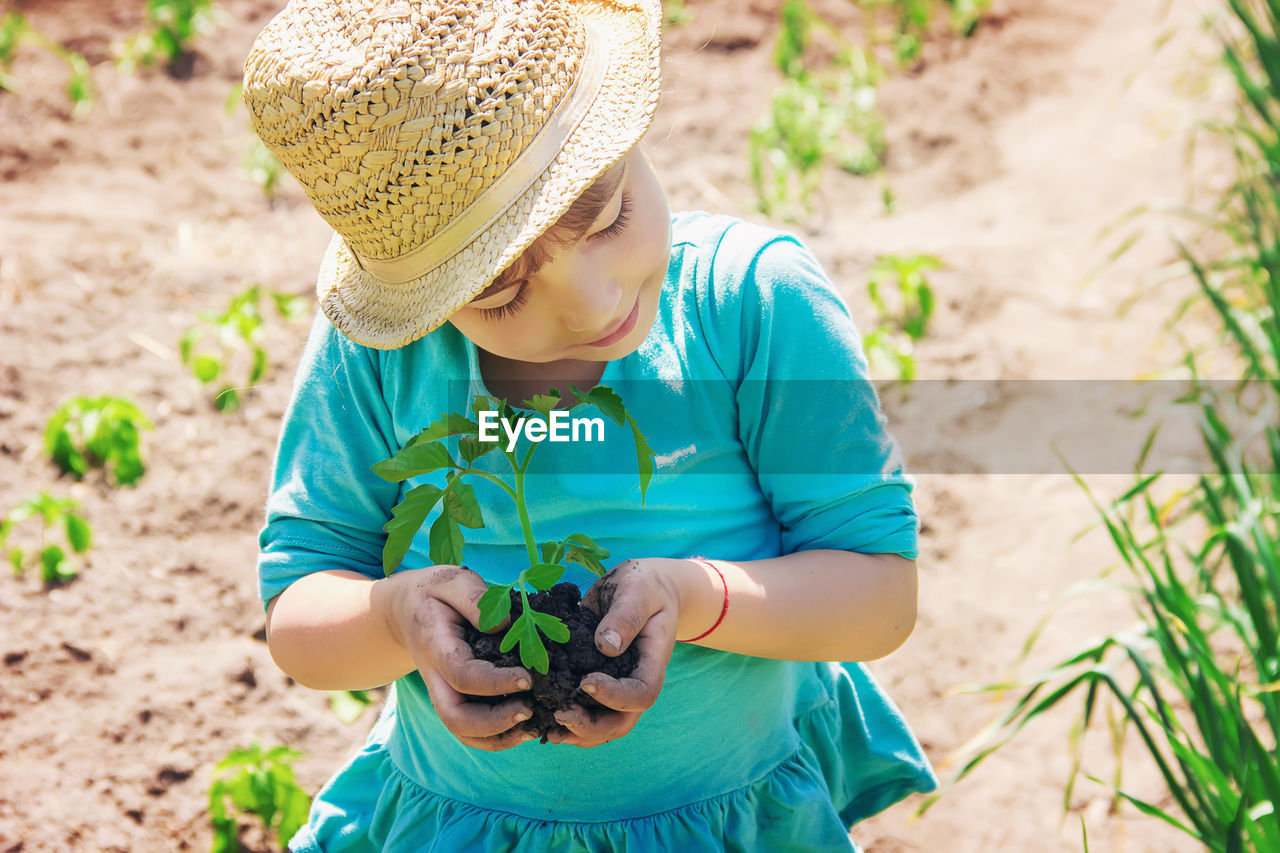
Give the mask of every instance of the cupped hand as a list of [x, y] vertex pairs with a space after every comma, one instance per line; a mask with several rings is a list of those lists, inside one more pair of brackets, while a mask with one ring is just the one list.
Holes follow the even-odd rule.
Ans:
[[526, 700], [515, 698], [492, 705], [472, 699], [477, 696], [498, 696], [528, 690], [531, 682], [529, 671], [519, 667], [500, 667], [476, 658], [465, 636], [465, 622], [479, 628], [478, 600], [487, 588], [483, 578], [463, 566], [437, 565], [420, 569], [399, 572], [388, 578], [398, 585], [387, 615], [389, 631], [409, 652], [423, 678], [434, 707], [445, 726], [464, 745], [493, 752], [515, 746], [533, 737], [519, 725], [531, 715]]
[[661, 558], [624, 560], [589, 589], [582, 602], [602, 617], [595, 635], [596, 647], [604, 654], [614, 658], [634, 643], [640, 657], [632, 674], [619, 679], [597, 672], [583, 677], [580, 687], [604, 707], [589, 709], [577, 704], [555, 714], [560, 725], [548, 734], [548, 742], [591, 748], [629, 734], [641, 715], [657, 701], [674, 646], [681, 599], [676, 579], [680, 570], [687, 570], [686, 561]]

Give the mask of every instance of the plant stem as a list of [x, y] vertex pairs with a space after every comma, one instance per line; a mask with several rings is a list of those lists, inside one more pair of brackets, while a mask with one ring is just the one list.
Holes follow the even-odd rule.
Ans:
[[540, 562], [526, 505], [524, 485], [525, 470], [529, 463], [534, 447], [530, 447], [523, 462], [518, 466], [513, 463], [516, 485], [514, 497], [524, 537], [530, 565]]
[[513, 500], [518, 502], [517, 493], [506, 482], [489, 472], [471, 467], [468, 467], [463, 469], [459, 469], [459, 477], [465, 475], [476, 475], [492, 481], [505, 491]]

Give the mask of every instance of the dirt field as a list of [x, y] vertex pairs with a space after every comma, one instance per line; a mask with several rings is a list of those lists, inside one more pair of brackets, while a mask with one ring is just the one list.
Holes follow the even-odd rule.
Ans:
[[[0, 575], [0, 851], [167, 851], [209, 848], [207, 792], [211, 767], [230, 749], [256, 738], [304, 750], [298, 779], [313, 792], [362, 738], [373, 715], [347, 727], [329, 711], [327, 696], [295, 685], [273, 667], [254, 579], [256, 544], [273, 447], [306, 324], [268, 323], [272, 369], [235, 414], [219, 415], [177, 359], [177, 341], [197, 310], [220, 306], [249, 284], [309, 295], [329, 231], [288, 179], [269, 205], [240, 165], [250, 140], [245, 112], [223, 110], [252, 38], [280, 5], [276, 0], [222, 0], [223, 26], [197, 43], [199, 53], [186, 76], [119, 74], [109, 62], [116, 43], [144, 27], [142, 0], [30, 0], [20, 5], [36, 27], [88, 57], [100, 98], [87, 119], [70, 120], [63, 65], [42, 52], [22, 52], [13, 70], [27, 91], [0, 99], [0, 513], [41, 489], [81, 500], [97, 539], [79, 580], [47, 592], [34, 576]], [[940, 312], [919, 353], [921, 376], [937, 379], [1127, 379], [1174, 362], [1179, 350], [1160, 330], [1191, 285], [1179, 280], [1149, 291], [1124, 317], [1116, 314], [1142, 279], [1174, 256], [1160, 227], [1094, 276], [1119, 236], [1098, 240], [1100, 230], [1136, 205], [1182, 197], [1188, 182], [1184, 146], [1191, 125], [1221, 102], [1209, 70], [1213, 50], [1190, 0], [998, 0], [972, 40], [930, 43], [922, 66], [881, 86], [891, 157], [884, 177], [829, 176], [815, 225], [804, 233], [864, 324], [873, 320], [862, 282], [878, 253], [933, 253], [947, 265], [933, 276]], [[1095, 516], [1081, 490], [1065, 474], [920, 474], [917, 495], [923, 523], [919, 625], [907, 646], [871, 667], [902, 708], [946, 780], [948, 756], [1001, 707], [954, 687], [1005, 678], [1024, 638], [1057, 593], [1115, 561], [1108, 539], [1091, 525]], [[1187, 851], [1197, 848], [1151, 819], [1110, 813], [1108, 789], [1082, 779], [1063, 818], [1068, 716], [1061, 714], [1030, 730], [915, 822], [911, 800], [854, 829], [868, 851], [1079, 851], [1082, 815], [1093, 851]], [[746, 131], [767, 103], [777, 0], [694, 0], [692, 22], [669, 32], [664, 103], [647, 146], [675, 209], [695, 207], [752, 216], [744, 155]], [[113, 489], [97, 473], [79, 484], [60, 477], [40, 449], [44, 421], [69, 396], [129, 395], [157, 422], [144, 445], [150, 470], [135, 489]], [[1132, 618], [1122, 598], [1092, 598], [1064, 608], [1031, 660], [1045, 664]], [[1093, 735], [1087, 770], [1110, 777], [1106, 732]], [[1216, 180], [1221, 163], [1203, 149], [1190, 166], [1202, 187]], [[1158, 797], [1154, 779], [1135, 766], [1125, 785]], [[886, 217], [879, 199], [886, 180], [898, 199], [898, 213]], [[1017, 401], [977, 402], [973, 412], [990, 418]], [[1127, 478], [1090, 478], [1103, 492], [1120, 488]], [[818, 6], [848, 16], [835, 0]]]

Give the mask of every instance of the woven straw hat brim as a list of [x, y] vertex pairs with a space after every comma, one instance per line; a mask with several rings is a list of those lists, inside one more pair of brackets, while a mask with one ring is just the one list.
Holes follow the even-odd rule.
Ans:
[[647, 0], [633, 4], [589, 1], [574, 3], [585, 19], [595, 22], [608, 58], [603, 80], [593, 105], [562, 146], [560, 152], [526, 191], [475, 240], [431, 272], [401, 284], [386, 283], [363, 269], [342, 237], [335, 233], [321, 265], [316, 287], [321, 307], [334, 326], [355, 343], [378, 349], [395, 349], [409, 344], [441, 326], [451, 314], [468, 302], [564, 214], [581, 193], [639, 142], [651, 123], [660, 96], [659, 51], [661, 4]]

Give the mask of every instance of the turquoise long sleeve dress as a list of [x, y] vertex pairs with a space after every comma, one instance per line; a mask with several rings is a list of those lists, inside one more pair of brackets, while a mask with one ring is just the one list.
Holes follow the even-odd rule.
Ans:
[[[657, 456], [642, 506], [631, 432], [607, 419], [602, 442], [541, 442], [528, 481], [531, 520], [538, 542], [584, 531], [610, 551], [609, 566], [627, 558], [692, 556], [749, 561], [815, 548], [916, 556], [918, 527], [908, 475], [886, 426], [848, 309], [811, 254], [793, 236], [728, 217], [684, 212], [673, 216], [671, 258], [656, 323], [637, 351], [607, 364], [600, 382], [618, 390]], [[849, 827], [911, 794], [936, 788], [934, 772], [898, 709], [862, 664], [773, 661], [677, 643], [660, 696], [626, 737], [592, 749], [530, 742], [492, 754], [464, 746], [444, 728], [416, 671], [398, 679], [368, 740], [316, 795], [309, 822], [290, 844], [292, 851], [856, 851]], [[312, 330], [281, 435], [259, 556], [260, 593], [265, 603], [307, 572], [345, 568], [381, 578], [382, 527], [406, 490], [427, 481], [444, 486], [442, 471], [390, 485], [369, 470], [446, 411], [468, 412], [472, 395], [486, 393], [474, 344], [448, 324], [398, 351], [377, 351], [353, 344], [319, 316]], [[487, 526], [466, 532], [464, 563], [490, 581], [508, 583], [527, 565], [521, 529], [508, 497], [490, 481], [471, 478]], [[430, 565], [425, 525], [401, 567]], [[573, 565], [566, 578], [586, 588], [594, 577]], [[500, 474], [506, 460], [492, 452], [479, 461]]]

